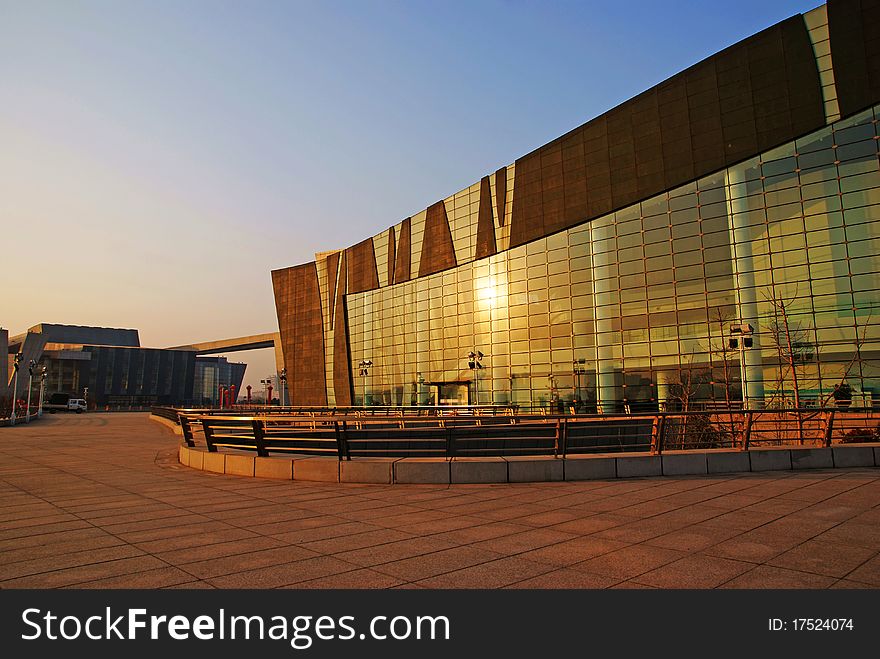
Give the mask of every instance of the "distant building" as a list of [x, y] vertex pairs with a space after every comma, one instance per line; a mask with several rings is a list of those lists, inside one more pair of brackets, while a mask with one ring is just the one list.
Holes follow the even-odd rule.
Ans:
[[[8, 340], [8, 346], [4, 346], [4, 335], [0, 332], [0, 348], [4, 357], [21, 351], [23, 368], [19, 376], [17, 391], [20, 398], [27, 395], [28, 372], [26, 367], [32, 359], [45, 368], [47, 376], [45, 394], [62, 393], [85, 397], [94, 407], [147, 406], [155, 404], [189, 406], [194, 404], [207, 404], [204, 395], [205, 373], [215, 372], [219, 381], [241, 384], [247, 364], [230, 364], [223, 358], [197, 358], [197, 351], [192, 349], [141, 348], [137, 330], [48, 324], [40, 324]], [[39, 379], [33, 378], [34, 394], [39, 391]], [[201, 374], [198, 387], [195, 380], [197, 371]], [[14, 385], [10, 370], [9, 387]], [[197, 361], [204, 363], [197, 370]]]
[[243, 363], [236, 363], [230, 362], [224, 357], [197, 357], [195, 363], [195, 369], [193, 391], [193, 405], [198, 406], [209, 406], [218, 404], [220, 387], [229, 387], [234, 386], [238, 396], [242, 394], [242, 383], [247, 365]]

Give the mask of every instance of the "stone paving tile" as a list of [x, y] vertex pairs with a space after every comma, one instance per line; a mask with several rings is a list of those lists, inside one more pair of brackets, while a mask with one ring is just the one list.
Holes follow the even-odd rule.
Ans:
[[100, 526], [104, 528], [114, 524], [123, 524], [133, 522], [145, 522], [163, 519], [171, 519], [177, 517], [193, 515], [190, 511], [161, 504], [156, 506], [145, 505], [135, 511], [129, 511], [121, 514], [115, 513], [108, 515], [99, 514], [89, 517], [79, 514], [81, 518], [86, 519], [93, 524]]
[[211, 521], [197, 521], [185, 522], [181, 520], [170, 526], [143, 530], [120, 532], [111, 528], [110, 532], [131, 543], [142, 543], [171, 538], [177, 538], [189, 535], [198, 535], [227, 530], [233, 528], [221, 522]]
[[88, 589], [153, 589], [174, 587], [193, 583], [193, 576], [175, 567], [164, 567], [150, 570], [100, 579], [77, 584], [67, 588]]
[[267, 536], [250, 536], [245, 539], [210, 543], [205, 543], [199, 546], [190, 547], [154, 552], [155, 556], [171, 564], [178, 565], [204, 560], [215, 559], [222, 560], [227, 557], [257, 551], [282, 547], [287, 545], [281, 541]]
[[377, 571], [397, 577], [404, 581], [418, 581], [426, 578], [444, 574], [504, 557], [501, 554], [471, 547], [465, 546], [440, 551], [415, 557], [377, 565], [372, 568]]
[[726, 510], [735, 511], [748, 510], [750, 506], [761, 503], [767, 500], [767, 497], [736, 492], [731, 494], [726, 494], [706, 500], [702, 503], [706, 505]]
[[616, 584], [609, 587], [611, 589], [636, 590], [643, 590], [658, 589], [654, 586], [648, 585], [640, 583], [635, 580], [628, 580]]
[[337, 553], [336, 557], [362, 567], [369, 567], [394, 561], [398, 561], [451, 548], [456, 545], [435, 536], [410, 538], [367, 548]]
[[581, 562], [626, 547], [628, 543], [595, 536], [580, 537], [536, 549], [519, 554], [521, 558], [541, 563], [545, 563], [555, 566], [566, 566]]
[[26, 576], [119, 559], [145, 555], [145, 553], [137, 548], [129, 545], [118, 545], [112, 547], [98, 548], [66, 553], [61, 555], [37, 558], [21, 561], [0, 564], [0, 581], [9, 580]]
[[684, 556], [683, 552], [644, 545], [634, 545], [621, 548], [613, 552], [572, 565], [572, 569], [623, 579], [631, 579], [660, 566], [674, 561]]
[[139, 548], [152, 554], [177, 550], [188, 550], [208, 545], [240, 540], [254, 539], [260, 537], [248, 530], [232, 528], [208, 532], [134, 543]]
[[715, 588], [735, 577], [754, 568], [754, 564], [698, 554], [694, 554], [642, 574], [636, 578], [639, 583], [667, 589], [698, 589]]
[[699, 551], [720, 543], [739, 534], [736, 530], [705, 524], [697, 524], [678, 529], [669, 533], [645, 540], [643, 544], [664, 548], [688, 552]]
[[603, 589], [611, 587], [619, 581], [611, 577], [602, 576], [563, 568], [517, 582], [504, 587], [510, 589]]
[[876, 589], [877, 585], [844, 579], [841, 579], [830, 586], [829, 589], [857, 589], [861, 590], [872, 589]]
[[578, 519], [554, 525], [550, 528], [561, 531], [582, 535], [586, 535], [632, 522], [633, 518], [606, 512], [605, 514], [594, 514]]
[[780, 518], [780, 516], [774, 513], [769, 513], [760, 511], [740, 510], [726, 512], [703, 523], [707, 526], [716, 526], [741, 532], [746, 532], [762, 526]]
[[517, 557], [508, 557], [489, 562], [414, 582], [422, 587], [449, 589], [501, 588], [554, 570], [552, 566], [533, 562]]
[[505, 522], [492, 522], [476, 526], [459, 529], [433, 535], [433, 537], [446, 541], [454, 545], [464, 545], [527, 531], [535, 528], [524, 524]]
[[220, 558], [193, 561], [183, 560], [174, 564], [195, 576], [202, 579], [206, 579], [263, 568], [274, 565], [306, 560], [317, 556], [317, 553], [293, 546], [285, 546], [230, 555]]
[[878, 549], [868, 549], [852, 545], [830, 543], [820, 540], [809, 540], [767, 561], [769, 565], [840, 578], [844, 577], [873, 557], [877, 555]]
[[51, 534], [90, 528], [88, 522], [76, 519], [69, 521], [36, 524], [17, 528], [0, 529], [0, 542], [20, 538], [34, 537], [40, 535]]
[[422, 522], [417, 523], [398, 528], [414, 535], [426, 535], [439, 533], [477, 526], [484, 524], [484, 520], [474, 517], [463, 515]]
[[184, 526], [196, 523], [209, 522], [214, 521], [209, 518], [201, 515], [187, 514], [166, 516], [140, 520], [134, 520], [128, 519], [123, 521], [115, 520], [106, 523], [92, 522], [111, 533], [118, 534], [127, 534], [142, 531], [147, 531]]
[[14, 563], [19, 561], [39, 559], [64, 555], [85, 550], [94, 550], [117, 546], [126, 545], [124, 541], [114, 536], [102, 533], [96, 529], [94, 530], [99, 532], [91, 537], [67, 540], [62, 539], [46, 544], [28, 546], [24, 548], [16, 548], [0, 552], [0, 566]]
[[824, 576], [765, 565], [760, 565], [749, 571], [730, 580], [718, 587], [723, 588], [752, 589], [758, 588], [781, 589], [820, 589], [829, 587], [837, 580], [831, 577]]
[[209, 579], [211, 584], [219, 588], [278, 588], [291, 586], [296, 588], [299, 583], [336, 574], [352, 571], [359, 567], [349, 563], [327, 555], [284, 564], [267, 566], [259, 569], [245, 571]]
[[847, 579], [870, 584], [875, 587], [880, 587], [880, 556], [874, 556], [874, 557], [855, 569], [846, 576]]
[[327, 515], [312, 515], [314, 516], [292, 519], [285, 521], [267, 523], [265, 524], [259, 519], [254, 520], [249, 524], [238, 523], [237, 526], [251, 530], [258, 534], [274, 536], [291, 532], [317, 528], [330, 527], [350, 521], [340, 517]]
[[182, 590], [209, 589], [215, 589], [215, 587], [206, 581], [190, 581], [174, 585], [160, 587], [162, 588], [171, 590], [178, 589]]
[[847, 521], [828, 529], [817, 538], [830, 542], [840, 544], [848, 544], [866, 548], [873, 549], [880, 547], [880, 525], [872, 523], [864, 523], [853, 521]]
[[551, 526], [580, 518], [578, 513], [574, 511], [563, 509], [553, 509], [546, 512], [533, 514], [517, 518], [514, 520], [517, 524], [521, 524], [533, 527], [544, 527]]
[[684, 524], [671, 524], [653, 517], [648, 519], [633, 521], [596, 532], [594, 537], [616, 540], [629, 544], [636, 544], [664, 534], [673, 529], [680, 528]]
[[168, 567], [165, 563], [151, 556], [136, 557], [91, 564], [36, 574], [0, 582], [0, 588], [58, 588], [80, 584], [102, 578], [123, 575], [129, 575], [161, 567]]
[[349, 572], [345, 572], [300, 582], [295, 584], [295, 588], [300, 589], [381, 589], [400, 587], [408, 584], [404, 580], [386, 574], [365, 568]]
[[373, 531], [383, 530], [380, 526], [359, 522], [345, 522], [331, 525], [299, 529], [281, 533], [272, 533], [270, 536], [291, 544], [302, 544], [318, 540], [353, 535]]
[[476, 548], [507, 555], [520, 553], [573, 539], [578, 536], [574, 534], [544, 527], [546, 528], [533, 529], [519, 533], [502, 536], [474, 543], [470, 546]]
[[412, 535], [396, 529], [377, 529], [351, 535], [346, 535], [302, 543], [302, 547], [321, 554], [334, 554], [377, 546], [411, 538]]

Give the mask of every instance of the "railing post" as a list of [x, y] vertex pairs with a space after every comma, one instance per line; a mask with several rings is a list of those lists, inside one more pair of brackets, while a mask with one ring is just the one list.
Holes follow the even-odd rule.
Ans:
[[207, 448], [209, 452], [217, 452], [217, 449], [213, 441], [213, 431], [210, 425], [210, 421], [207, 419], [202, 419], [202, 421], [205, 437]]
[[252, 419], [252, 425], [258, 457], [268, 457], [269, 455], [265, 442], [264, 423], [261, 419]]
[[341, 426], [341, 444], [347, 461], [351, 460], [350, 450], [350, 446], [348, 440], [347, 432], [348, 432], [347, 422], [343, 419]]
[[743, 430], [742, 447], [742, 451], [749, 451], [750, 438], [754, 415], [754, 412], [748, 410], [744, 410], [745, 418], [745, 425]]
[[658, 454], [662, 453], [663, 447], [663, 436], [665, 416], [659, 414], [654, 417], [652, 424], [651, 443], [651, 448], [650, 450], [652, 454]]
[[179, 414], [179, 423], [181, 427], [184, 441], [188, 447], [193, 447], [195, 446], [193, 430], [189, 418], [182, 414]]
[[830, 447], [832, 444], [833, 423], [836, 410], [832, 408], [827, 414], [823, 437], [823, 447]]
[[554, 457], [558, 457], [559, 455], [562, 436], [562, 425], [561, 421], [557, 418], [556, 425], [554, 441]]

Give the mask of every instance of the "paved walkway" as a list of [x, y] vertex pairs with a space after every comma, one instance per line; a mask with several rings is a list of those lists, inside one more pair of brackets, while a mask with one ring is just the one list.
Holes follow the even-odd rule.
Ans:
[[475, 588], [791, 588], [880, 588], [880, 469], [862, 469], [560, 483], [437, 486], [322, 484], [257, 480], [192, 471], [176, 463], [177, 436], [142, 414], [52, 415], [28, 426], [0, 429], [0, 588], [114, 587]]

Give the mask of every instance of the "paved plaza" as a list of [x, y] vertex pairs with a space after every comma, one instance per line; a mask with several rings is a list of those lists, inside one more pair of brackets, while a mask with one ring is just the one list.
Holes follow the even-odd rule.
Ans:
[[261, 480], [194, 471], [177, 463], [178, 436], [143, 414], [52, 415], [27, 426], [0, 429], [0, 588], [878, 588], [880, 579], [880, 469], [859, 469], [553, 483], [445, 486], [332, 484]]

